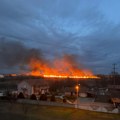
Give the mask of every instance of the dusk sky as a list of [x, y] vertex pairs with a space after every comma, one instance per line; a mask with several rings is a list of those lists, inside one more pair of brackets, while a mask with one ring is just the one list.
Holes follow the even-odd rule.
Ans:
[[29, 54], [28, 50], [40, 51], [44, 57], [48, 59], [52, 59], [56, 56], [60, 56], [64, 54], [68, 54], [76, 57], [77, 61], [81, 64], [87, 68], [92, 70], [96, 74], [102, 73], [105, 74], [109, 74], [112, 70], [112, 63], [117, 63], [117, 71], [120, 72], [120, 21], [120, 0], [0, 0], [0, 73], [16, 73], [21, 71], [20, 68], [24, 62], [25, 59], [23, 59], [26, 54]]

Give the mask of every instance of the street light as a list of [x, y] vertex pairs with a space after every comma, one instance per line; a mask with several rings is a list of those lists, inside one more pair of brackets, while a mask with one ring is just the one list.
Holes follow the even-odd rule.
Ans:
[[77, 97], [76, 104], [76, 108], [78, 108], [78, 102], [79, 92], [79, 88], [80, 84], [78, 84], [77, 86], [76, 84], [75, 90], [76, 88]]

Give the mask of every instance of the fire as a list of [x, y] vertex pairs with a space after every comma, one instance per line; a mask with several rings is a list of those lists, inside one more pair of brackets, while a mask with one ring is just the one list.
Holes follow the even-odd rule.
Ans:
[[53, 60], [52, 62], [48, 63], [45, 62], [38, 59], [31, 59], [29, 65], [29, 67], [31, 71], [29, 74], [30, 75], [34, 76], [38, 76], [50, 78], [96, 78], [98, 77], [94, 76], [90, 70], [81, 70], [78, 66], [77, 62], [70, 57], [68, 55], [67, 57], [65, 56], [62, 58]]

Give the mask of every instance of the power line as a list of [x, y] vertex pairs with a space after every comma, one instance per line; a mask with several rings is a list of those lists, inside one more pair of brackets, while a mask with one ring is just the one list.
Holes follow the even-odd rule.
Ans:
[[115, 86], [116, 84], [116, 65], [118, 64], [114, 63], [113, 66], [113, 78], [114, 82], [113, 80]]

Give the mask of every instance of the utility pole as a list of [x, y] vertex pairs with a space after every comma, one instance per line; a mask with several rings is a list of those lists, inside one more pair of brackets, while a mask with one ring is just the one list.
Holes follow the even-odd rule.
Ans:
[[116, 81], [116, 65], [118, 65], [114, 63], [113, 66], [113, 76], [114, 84], [113, 82], [114, 86], [116, 83], [115, 79]]

